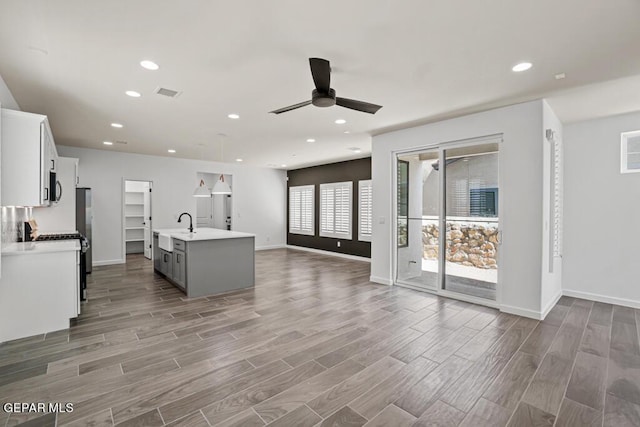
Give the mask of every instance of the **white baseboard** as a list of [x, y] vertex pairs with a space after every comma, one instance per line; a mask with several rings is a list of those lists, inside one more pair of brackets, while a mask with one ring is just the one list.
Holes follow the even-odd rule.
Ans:
[[390, 286], [393, 285], [393, 284], [392, 280], [389, 279], [376, 276], [370, 276], [369, 280], [372, 282]]
[[564, 295], [571, 297], [584, 299], [592, 301], [605, 303], [640, 309], [640, 301], [607, 296], [603, 295], [566, 289], [562, 291]]
[[500, 305], [500, 311], [503, 312], [520, 316], [530, 318], [537, 320], [543, 320], [543, 313], [539, 311], [531, 310], [518, 307], [511, 306], [505, 305]]
[[292, 245], [286, 245], [286, 248], [296, 250], [306, 251], [320, 254], [339, 257], [354, 260], [367, 262], [371, 262], [370, 258], [363, 257], [352, 255], [334, 252], [304, 247]]
[[282, 249], [288, 247], [284, 244], [278, 244], [280, 245], [263, 246], [257, 247], [256, 246], [255, 251], [269, 250], [274, 249]]
[[556, 304], [563, 294], [562, 290], [560, 290], [557, 294], [543, 310], [541, 314], [542, 314], [542, 316], [540, 320], [544, 320], [544, 319], [551, 310]]
[[93, 261], [91, 265], [95, 267], [98, 266], [104, 266], [111, 265], [122, 264], [126, 263], [126, 260], [122, 259], [115, 259], [113, 260]]

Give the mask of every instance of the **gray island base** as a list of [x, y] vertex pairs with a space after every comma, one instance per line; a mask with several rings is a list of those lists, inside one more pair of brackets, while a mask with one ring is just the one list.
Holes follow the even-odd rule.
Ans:
[[153, 233], [154, 270], [163, 275], [191, 298], [213, 295], [253, 287], [255, 283], [255, 236], [251, 234], [208, 228], [198, 228], [193, 233], [172, 229], [156, 229]]

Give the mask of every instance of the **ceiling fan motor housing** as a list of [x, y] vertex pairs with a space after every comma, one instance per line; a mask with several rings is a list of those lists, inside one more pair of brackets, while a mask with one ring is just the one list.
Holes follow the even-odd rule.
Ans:
[[328, 93], [319, 92], [316, 88], [312, 92], [312, 105], [319, 107], [330, 107], [336, 104], [336, 93], [334, 89], [330, 88]]

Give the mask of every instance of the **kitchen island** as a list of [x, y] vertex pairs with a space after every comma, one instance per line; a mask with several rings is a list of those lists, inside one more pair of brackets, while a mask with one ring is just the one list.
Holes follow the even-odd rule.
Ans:
[[209, 228], [199, 228], [191, 232], [184, 229], [153, 229], [153, 248], [154, 270], [163, 275], [190, 298], [212, 295], [255, 286], [255, 235], [246, 233]]

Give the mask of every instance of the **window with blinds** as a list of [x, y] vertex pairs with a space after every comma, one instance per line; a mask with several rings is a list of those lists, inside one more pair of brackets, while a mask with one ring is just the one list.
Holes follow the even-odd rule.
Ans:
[[359, 205], [358, 210], [358, 240], [363, 241], [371, 242], [372, 234], [372, 180], [361, 180], [358, 184], [358, 201]]
[[320, 236], [347, 239], [351, 239], [352, 233], [351, 227], [352, 197], [352, 182], [340, 182], [338, 183], [320, 184]]
[[289, 233], [309, 235], [313, 236], [315, 232], [314, 225], [314, 185], [309, 185], [305, 186], [289, 187]]
[[640, 130], [638, 131], [626, 132], [621, 134], [621, 173], [629, 173], [640, 172]]

